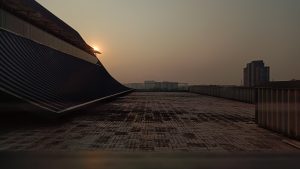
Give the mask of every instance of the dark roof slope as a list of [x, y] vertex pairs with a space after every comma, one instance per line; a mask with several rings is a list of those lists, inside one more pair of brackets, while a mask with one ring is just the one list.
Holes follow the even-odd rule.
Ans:
[[88, 45], [83, 39], [78, 32], [64, 22], [49, 11], [37, 2], [34, 0], [0, 0], [0, 7], [17, 16], [27, 21], [49, 33], [75, 46], [89, 53], [95, 56], [93, 48]]

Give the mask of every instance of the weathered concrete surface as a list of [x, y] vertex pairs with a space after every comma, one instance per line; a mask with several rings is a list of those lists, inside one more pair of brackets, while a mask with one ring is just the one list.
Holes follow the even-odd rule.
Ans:
[[6, 125], [2, 125], [0, 132], [0, 150], [24, 150], [37, 151], [44, 150], [55, 151], [59, 150], [66, 151], [72, 151], [79, 150], [88, 151], [93, 150], [136, 152], [152, 151], [159, 152], [260, 152], [297, 152], [298, 150], [283, 142], [286, 138], [278, 134], [258, 127], [254, 122], [255, 105], [217, 98], [188, 93], [147, 93], [137, 92], [123, 97], [112, 102], [92, 107], [78, 115], [59, 123], [50, 125], [40, 124], [20, 124], [13, 127]]

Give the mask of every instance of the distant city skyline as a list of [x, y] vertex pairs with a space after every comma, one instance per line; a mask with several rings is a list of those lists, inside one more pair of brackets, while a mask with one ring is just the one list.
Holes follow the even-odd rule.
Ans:
[[98, 57], [114, 78], [123, 83], [142, 82], [148, 79], [159, 81], [173, 81], [186, 82], [190, 84], [229, 84], [240, 85], [243, 78], [243, 69], [246, 63], [256, 60], [263, 60], [271, 68], [270, 80], [283, 80], [300, 79], [300, 19], [300, 1], [294, 0], [250, 0], [130, 0], [123, 1], [111, 0], [91, 0], [87, 1], [77, 0], [70, 1], [64, 0], [36, 0], [64, 21], [76, 29], [90, 45], [104, 53]]

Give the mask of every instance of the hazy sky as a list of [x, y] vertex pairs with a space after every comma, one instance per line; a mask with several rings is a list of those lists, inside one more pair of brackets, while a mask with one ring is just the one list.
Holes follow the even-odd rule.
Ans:
[[300, 79], [300, 0], [36, 0], [78, 31], [91, 46], [96, 46], [104, 53], [98, 57], [111, 74], [122, 83], [133, 82], [142, 82], [146, 80], [161, 80], [185, 82], [196, 84], [241, 84], [242, 70], [246, 63], [258, 59], [263, 59], [267, 65], [271, 67], [271, 79], [280, 80]]

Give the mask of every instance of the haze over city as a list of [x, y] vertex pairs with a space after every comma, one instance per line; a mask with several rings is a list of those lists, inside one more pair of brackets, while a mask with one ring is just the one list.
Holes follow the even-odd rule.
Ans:
[[101, 168], [110, 169], [123, 168], [186, 169], [190, 168], [231, 169], [249, 168], [298, 169], [300, 158], [300, 28], [300, 0], [85, 0], [0, 0], [0, 149], [1, 168], [28, 168], [32, 169], [65, 168]]
[[36, 0], [78, 31], [89, 44], [104, 53], [98, 57], [112, 75], [122, 83], [141, 82], [148, 79], [186, 82], [194, 84], [241, 84], [243, 69], [248, 62], [260, 59], [265, 61], [266, 65], [271, 66], [271, 80], [283, 80], [300, 79], [300, 47], [300, 1], [294, 0], [225, 0], [117, 0], [91, 0], [87, 1], [77, 0]]

